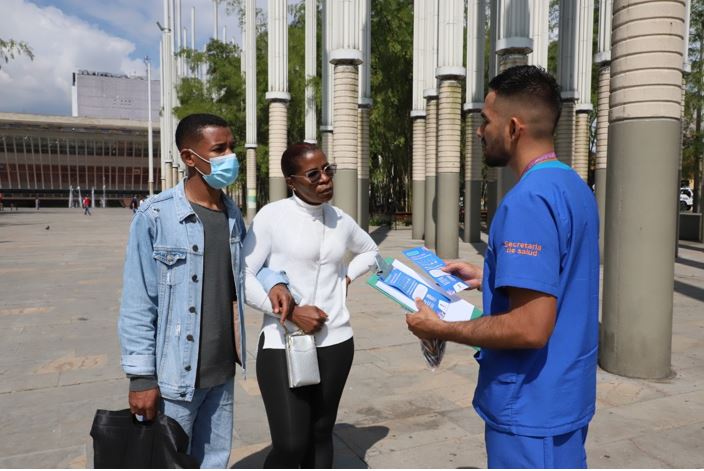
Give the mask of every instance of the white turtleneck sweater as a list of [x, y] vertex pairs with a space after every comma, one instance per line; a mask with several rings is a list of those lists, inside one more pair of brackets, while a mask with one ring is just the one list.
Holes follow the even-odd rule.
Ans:
[[[367, 272], [374, 264], [378, 248], [368, 233], [361, 229], [351, 217], [338, 208], [326, 203], [321, 205], [309, 205], [295, 195], [287, 199], [277, 201], [264, 206], [255, 217], [244, 241], [245, 268], [246, 272], [245, 297], [247, 304], [265, 313], [262, 329], [265, 339], [264, 348], [283, 349], [285, 331], [279, 322], [279, 316], [272, 314], [271, 302], [256, 276], [262, 266], [268, 266], [271, 270], [285, 271], [289, 279], [289, 289], [301, 298], [298, 305], [315, 305], [328, 315], [328, 319], [320, 331], [315, 334], [316, 346], [321, 347], [335, 345], [348, 340], [353, 334], [346, 302], [347, 289], [345, 276], [353, 280]], [[348, 251], [356, 255], [346, 267], [345, 258]], [[289, 331], [298, 330], [297, 325], [287, 321]]]

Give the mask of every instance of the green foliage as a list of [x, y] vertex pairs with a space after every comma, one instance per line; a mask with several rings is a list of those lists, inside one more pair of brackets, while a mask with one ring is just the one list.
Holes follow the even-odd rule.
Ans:
[[412, 103], [412, 84], [413, 20], [412, 3], [406, 0], [386, 0], [382, 2], [372, 2], [371, 23], [371, 33], [373, 38], [371, 64], [371, 87], [374, 101], [370, 116], [370, 202], [373, 211], [387, 213], [406, 210], [409, 206], [412, 145], [410, 114]]
[[695, 207], [698, 208], [702, 190], [702, 169], [704, 150], [704, 134], [702, 130], [702, 109], [704, 105], [704, 16], [704, 0], [692, 0], [691, 5], [689, 49], [688, 53], [691, 66], [691, 72], [685, 75], [685, 105], [683, 123], [682, 179], [688, 180], [693, 183], [695, 195]]
[[26, 42], [9, 39], [7, 40], [0, 38], [0, 70], [2, 67], [2, 62], [7, 63], [12, 59], [19, 55], [26, 55], [30, 60], [34, 59], [33, 51]]

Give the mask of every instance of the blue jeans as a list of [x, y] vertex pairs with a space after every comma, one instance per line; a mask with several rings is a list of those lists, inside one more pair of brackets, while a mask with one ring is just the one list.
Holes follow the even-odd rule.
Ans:
[[542, 437], [532, 437], [517, 435], [496, 430], [486, 425], [485, 430], [485, 440], [488, 459], [488, 468], [514, 469], [519, 468], [546, 469], [568, 468], [575, 469], [587, 469], [586, 455], [584, 445], [587, 435], [588, 425], [576, 430], [562, 435]]
[[195, 389], [192, 401], [180, 401], [163, 398], [161, 402], [162, 412], [179, 423], [190, 439], [189, 454], [199, 462], [201, 468], [227, 468], [232, 445], [234, 378], [225, 383], [211, 388]]

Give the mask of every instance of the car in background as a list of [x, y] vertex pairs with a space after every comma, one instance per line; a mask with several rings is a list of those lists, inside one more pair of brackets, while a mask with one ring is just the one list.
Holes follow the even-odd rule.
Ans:
[[688, 187], [680, 187], [680, 211], [689, 211], [692, 209], [694, 200], [693, 191]]

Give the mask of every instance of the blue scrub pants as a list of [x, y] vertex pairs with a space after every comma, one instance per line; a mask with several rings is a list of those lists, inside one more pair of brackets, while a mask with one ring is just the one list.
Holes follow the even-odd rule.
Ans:
[[485, 440], [488, 459], [488, 468], [500, 468], [507, 469], [526, 468], [559, 469], [570, 468], [587, 468], [586, 454], [584, 446], [588, 429], [588, 425], [576, 430], [562, 435], [542, 437], [533, 437], [517, 435], [498, 431], [486, 425], [485, 430]]

